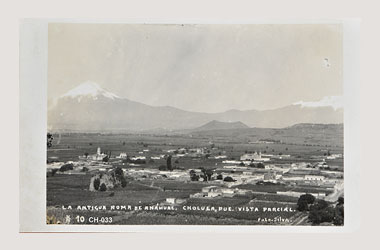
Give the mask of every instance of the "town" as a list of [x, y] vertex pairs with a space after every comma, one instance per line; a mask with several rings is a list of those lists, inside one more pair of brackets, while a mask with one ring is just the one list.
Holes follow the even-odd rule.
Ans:
[[[81, 182], [82, 192], [86, 193], [89, 198], [96, 198], [96, 205], [115, 205], [134, 204], [150, 206], [156, 205], [181, 208], [176, 216], [187, 216], [188, 210], [182, 208], [189, 206], [207, 205], [228, 205], [272, 207], [280, 209], [284, 206], [289, 206], [295, 211], [299, 197], [306, 194], [310, 194], [317, 199], [333, 203], [343, 196], [344, 187], [343, 182], [344, 177], [343, 166], [343, 153], [340, 148], [323, 149], [322, 145], [315, 155], [309, 153], [307, 157], [301, 157], [292, 149], [293, 145], [285, 144], [281, 141], [269, 141], [262, 143], [266, 140], [245, 143], [250, 150], [242, 150], [237, 151], [220, 143], [204, 140], [202, 147], [174, 146], [168, 143], [161, 147], [151, 142], [134, 142], [131, 150], [120, 151], [120, 148], [127, 148], [128, 143], [120, 142], [119, 150], [114, 146], [108, 146], [88, 145], [97, 150], [85, 152], [76, 156], [73, 154], [63, 157], [63, 152], [72, 151], [84, 151], [74, 148], [67, 148], [53, 149], [48, 158], [47, 170], [48, 182], [59, 182], [70, 178], [69, 182], [77, 180]], [[65, 203], [56, 199], [58, 195], [50, 193], [58, 191], [53, 189], [48, 191], [48, 205], [57, 207], [71, 205], [85, 205], [79, 203], [88, 199], [77, 197], [78, 193], [64, 199]], [[232, 215], [232, 219], [243, 219], [245, 223], [252, 224], [252, 218]], [[294, 217], [295, 224], [306, 219], [296, 213], [286, 215]], [[286, 153], [270, 150], [268, 145], [282, 147]], [[67, 161], [62, 162], [57, 159], [66, 157]], [[60, 156], [53, 156], [53, 152]], [[319, 147], [310, 147], [314, 150]]]

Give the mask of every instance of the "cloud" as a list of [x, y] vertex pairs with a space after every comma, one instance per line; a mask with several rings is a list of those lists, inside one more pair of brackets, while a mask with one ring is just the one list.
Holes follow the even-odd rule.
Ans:
[[332, 107], [336, 110], [340, 108], [343, 108], [343, 96], [327, 96], [318, 101], [314, 101], [308, 102], [301, 101], [293, 103], [293, 105], [300, 105], [303, 107], [328, 107], [328, 106]]

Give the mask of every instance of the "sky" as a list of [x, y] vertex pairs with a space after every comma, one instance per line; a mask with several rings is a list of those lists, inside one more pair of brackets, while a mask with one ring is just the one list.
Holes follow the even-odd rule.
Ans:
[[48, 99], [58, 98], [85, 81], [95, 82], [108, 91], [124, 98], [154, 106], [171, 106], [190, 111], [215, 113], [233, 109], [246, 110], [264, 110], [282, 107], [299, 102], [313, 102], [335, 96], [343, 96], [343, 75], [342, 26], [337, 24], [234, 24], [224, 25], [210, 24], [204, 25], [183, 24], [55, 24], [49, 23], [48, 34]]

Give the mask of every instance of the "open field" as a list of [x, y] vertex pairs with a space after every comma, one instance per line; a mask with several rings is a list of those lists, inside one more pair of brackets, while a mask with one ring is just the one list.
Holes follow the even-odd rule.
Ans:
[[[211, 155], [227, 154], [229, 159], [239, 159], [241, 155], [247, 152], [261, 151], [262, 153], [275, 154], [290, 154], [293, 158], [280, 160], [282, 163], [291, 162], [300, 162], [304, 161], [317, 162], [312, 156], [323, 156], [329, 150], [331, 154], [339, 153], [342, 154], [343, 150], [342, 144], [338, 141], [339, 146], [327, 144], [321, 144], [305, 145], [301, 137], [299, 142], [290, 144], [285, 141], [281, 143], [265, 144], [253, 144], [248, 142], [251, 140], [243, 140], [233, 141], [237, 139], [229, 136], [220, 137], [208, 136], [169, 135], [122, 134], [54, 134], [54, 145], [47, 153], [48, 160], [61, 161], [61, 162], [78, 160], [78, 156], [82, 155], [86, 153], [93, 154], [99, 146], [104, 152], [110, 152], [114, 156], [118, 155], [122, 152], [127, 152], [128, 155], [143, 156], [149, 157], [167, 153], [167, 150], [176, 149], [185, 147], [190, 148], [203, 147], [208, 148]], [[221, 160], [192, 158], [181, 158], [173, 165], [187, 169], [191, 168], [204, 167], [209, 168], [221, 163]], [[154, 160], [148, 163], [143, 167], [157, 167], [160, 165], [165, 164], [165, 160]], [[332, 165], [341, 168], [343, 167], [343, 159], [332, 160]], [[320, 142], [326, 143], [332, 139], [329, 136], [329, 140]], [[150, 151], [139, 154], [144, 150]], [[274, 160], [274, 164], [279, 161]], [[212, 149], [211, 145], [215, 146]]]
[[327, 193], [331, 193], [332, 191], [327, 190], [323, 188], [316, 187], [290, 186], [280, 184], [278, 185], [262, 185], [242, 184], [244, 185], [235, 186], [238, 188], [251, 190], [255, 192], [260, 192], [271, 193], [275, 194], [278, 191], [292, 191], [310, 193], [316, 193], [322, 191]]
[[[86, 216], [108, 216], [112, 217], [114, 223], [138, 224], [183, 224], [184, 220], [188, 224], [237, 224], [241, 225], [250, 224], [268, 224], [268, 222], [258, 222], [258, 218], [267, 218], [267, 219], [279, 217], [286, 219], [291, 218], [297, 212], [262, 212], [263, 207], [291, 207], [295, 210], [296, 201], [294, 197], [283, 198], [286, 196], [266, 195], [254, 194], [254, 195], [218, 198], [213, 199], [207, 198], [189, 198], [190, 194], [198, 192], [208, 183], [197, 182], [185, 183], [174, 181], [154, 181], [154, 187], [149, 187], [149, 182], [132, 181], [124, 188], [118, 188], [111, 191], [103, 192], [92, 192], [88, 191], [88, 185], [91, 175], [66, 175], [58, 174], [47, 179], [48, 190], [47, 195], [48, 214], [57, 216], [61, 218], [68, 214], [72, 217], [85, 215]], [[187, 198], [186, 202], [178, 207], [176, 211], [93, 211], [79, 211], [61, 210], [61, 206], [100, 206], [125, 205], [140, 206], [153, 205], [165, 201], [166, 198]], [[211, 207], [215, 207], [216, 210], [221, 208], [232, 207], [233, 211], [224, 211], [210, 212], [199, 210], [185, 210], [182, 206]], [[259, 211], [252, 212], [242, 211], [238, 211], [236, 207], [257, 207]], [[156, 189], [156, 187], [165, 188], [165, 191]], [[166, 216], [168, 220], [163, 220]]]

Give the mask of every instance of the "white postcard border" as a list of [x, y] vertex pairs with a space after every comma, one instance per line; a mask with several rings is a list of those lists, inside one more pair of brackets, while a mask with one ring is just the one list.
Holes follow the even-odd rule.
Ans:
[[[360, 59], [359, 48], [359, 31], [360, 21], [356, 19], [294, 19], [238, 20], [228, 21], [224, 20], [190, 19], [185, 20], [153, 19], [26, 19], [21, 21], [20, 26], [20, 106], [19, 123], [20, 127], [19, 152], [20, 159], [19, 172], [20, 204], [19, 210], [20, 232], [204, 232], [255, 233], [281, 232], [292, 233], [317, 233], [353, 232], [359, 229], [360, 221], [360, 198], [359, 194], [360, 182], [360, 158], [356, 151], [360, 142], [359, 131], [360, 127], [359, 110], [359, 63]], [[344, 153], [345, 217], [345, 225], [341, 227], [301, 226], [211, 226], [163, 225], [46, 225], [46, 166], [47, 92], [47, 69], [48, 41], [47, 27], [50, 22], [89, 23], [201, 23], [208, 24], [213, 23], [226, 24], [238, 23], [245, 24], [284, 23], [288, 24], [305, 23], [343, 23], [344, 75]]]

